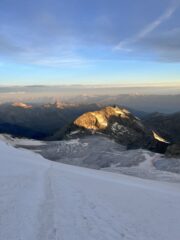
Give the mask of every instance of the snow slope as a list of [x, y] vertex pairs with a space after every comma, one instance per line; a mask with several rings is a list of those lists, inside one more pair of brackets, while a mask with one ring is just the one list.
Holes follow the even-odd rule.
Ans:
[[114, 173], [104, 172], [51, 162], [35, 154], [24, 150], [16, 149], [0, 141], [0, 239], [5, 240], [110, 240], [180, 240], [180, 184], [159, 182], [141, 179]]

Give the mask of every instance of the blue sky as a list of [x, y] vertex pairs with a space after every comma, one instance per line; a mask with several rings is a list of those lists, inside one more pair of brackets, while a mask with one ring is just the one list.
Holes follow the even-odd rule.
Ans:
[[130, 0], [37, 0], [26, 1], [22, 0], [0, 0], [0, 84], [14, 85], [43, 84], [125, 84], [133, 85], [150, 84], [180, 83], [180, 0], [138, 0], [134, 1]]

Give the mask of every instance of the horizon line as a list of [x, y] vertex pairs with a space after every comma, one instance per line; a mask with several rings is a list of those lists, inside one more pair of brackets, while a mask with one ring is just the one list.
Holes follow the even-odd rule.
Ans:
[[166, 82], [163, 82], [159, 83], [155, 83], [131, 84], [115, 84], [117, 83], [109, 84], [111, 83], [103, 84], [99, 83], [97, 84], [91, 83], [93, 84], [69, 84], [71, 83], [67, 84], [0, 84], [0, 88], [3, 87], [95, 87], [99, 88], [108, 87], [115, 87], [130, 88], [134, 88], [141, 87], [139, 88], [150, 87], [180, 87], [180, 82], [172, 82], [174, 83]]

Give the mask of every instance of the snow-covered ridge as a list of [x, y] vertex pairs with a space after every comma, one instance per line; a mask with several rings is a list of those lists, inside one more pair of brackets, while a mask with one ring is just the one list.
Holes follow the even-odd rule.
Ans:
[[169, 142], [160, 136], [154, 131], [153, 130], [153, 135], [155, 139], [161, 142], [163, 142], [169, 144]]
[[23, 138], [14, 138], [7, 134], [0, 134], [0, 140], [4, 141], [2, 142], [6, 142], [6, 143], [16, 147], [17, 145], [30, 146], [38, 146], [46, 144], [42, 141], [36, 140], [27, 139]]
[[179, 184], [165, 183], [145, 180], [122, 175], [77, 167], [51, 162], [29, 151], [13, 148], [0, 140], [0, 239], [7, 240], [56, 240], [95, 240], [119, 240], [123, 239], [128, 240], [180, 240], [180, 234], [179, 227], [180, 225], [180, 189]]

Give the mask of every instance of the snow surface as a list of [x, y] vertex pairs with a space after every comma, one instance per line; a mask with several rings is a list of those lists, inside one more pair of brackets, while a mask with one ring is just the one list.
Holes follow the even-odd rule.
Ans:
[[151, 181], [113, 173], [104, 172], [47, 161], [40, 156], [26, 150], [16, 149], [0, 141], [0, 239], [5, 240], [110, 240], [180, 240], [180, 184]]
[[38, 146], [45, 145], [45, 142], [37, 140], [33, 140], [24, 138], [16, 138], [15, 136], [15, 138], [10, 135], [6, 134], [0, 134], [0, 140], [2, 140], [7, 143], [12, 145], [13, 146], [21, 145], [26, 146]]

